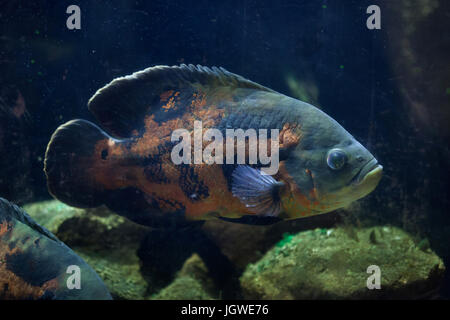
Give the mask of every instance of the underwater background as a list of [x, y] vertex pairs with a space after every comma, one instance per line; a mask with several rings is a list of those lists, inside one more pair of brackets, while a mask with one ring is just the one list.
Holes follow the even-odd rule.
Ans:
[[[450, 298], [450, 281], [448, 267], [450, 260], [449, 167], [450, 107], [449, 21], [450, 3], [444, 0], [324, 1], [154, 1], [0, 1], [0, 196], [21, 206], [39, 223], [46, 227], [90, 264], [104, 281], [115, 299], [182, 299], [235, 298], [298, 299], [331, 298]], [[113, 79], [155, 65], [174, 65], [183, 63], [222, 67], [275, 90], [319, 107], [342, 125], [374, 155], [384, 167], [384, 176], [375, 191], [347, 208], [319, 216], [265, 226], [250, 226], [210, 220], [199, 230], [174, 230], [152, 229], [137, 225], [103, 208], [83, 210], [69, 207], [51, 198], [47, 190], [43, 166], [44, 153], [51, 135], [60, 124], [75, 118], [94, 120], [86, 106], [89, 99], [98, 89]], [[366, 290], [366, 267], [372, 264], [380, 265], [386, 290]], [[74, 3], [81, 8], [81, 30], [68, 30], [66, 8]], [[368, 30], [366, 8], [373, 3], [381, 8], [381, 30]]]

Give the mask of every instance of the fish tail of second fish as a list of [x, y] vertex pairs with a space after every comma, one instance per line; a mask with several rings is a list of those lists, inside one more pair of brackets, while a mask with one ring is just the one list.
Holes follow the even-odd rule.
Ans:
[[[103, 188], [97, 181], [95, 177], [98, 170], [98, 159], [94, 156], [98, 147], [100, 140], [106, 143], [112, 138], [100, 128], [94, 124], [85, 120], [77, 119], [68, 122], [60, 126], [53, 134], [46, 150], [44, 165], [44, 169], [47, 179], [48, 190], [55, 198], [69, 205], [82, 208], [100, 206], [103, 202], [103, 196], [104, 192]], [[100, 153], [105, 151], [99, 150]]]

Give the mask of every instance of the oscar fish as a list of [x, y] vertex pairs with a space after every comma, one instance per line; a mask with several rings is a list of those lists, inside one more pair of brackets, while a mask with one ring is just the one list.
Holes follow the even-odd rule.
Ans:
[[[63, 124], [54, 132], [47, 147], [44, 167], [49, 192], [56, 198], [74, 207], [92, 207], [104, 204], [113, 210], [140, 224], [158, 226], [167, 224], [180, 225], [187, 221], [200, 221], [215, 218], [242, 223], [267, 224], [286, 219], [295, 219], [333, 211], [367, 195], [374, 190], [382, 176], [382, 167], [371, 153], [337, 122], [319, 109], [309, 104], [287, 96], [221, 68], [189, 65], [155, 66], [114, 80], [96, 92], [87, 104], [100, 126], [80, 118]], [[269, 137], [266, 144], [272, 143], [275, 136], [278, 147], [278, 170], [271, 176], [261, 171], [266, 167], [259, 162], [251, 164], [223, 163], [174, 163], [171, 153], [176, 145], [172, 137], [175, 130], [184, 129], [193, 134], [195, 121], [201, 121], [203, 129], [214, 128], [224, 132], [229, 129], [277, 130], [278, 135]]]
[[[68, 247], [47, 230], [39, 225], [22, 210], [18, 207], [4, 199], [0, 197], [0, 300], [48, 300], [52, 299], [59, 300], [107, 300], [111, 299], [110, 293], [95, 271]], [[77, 272], [75, 268], [79, 268], [79, 286], [71, 278]]]

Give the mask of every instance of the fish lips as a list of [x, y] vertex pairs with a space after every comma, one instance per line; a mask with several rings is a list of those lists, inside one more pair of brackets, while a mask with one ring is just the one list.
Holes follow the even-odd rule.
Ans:
[[352, 179], [349, 183], [356, 186], [363, 184], [362, 183], [370, 178], [378, 178], [375, 180], [379, 180], [381, 177], [382, 172], [383, 168], [378, 162], [375, 158], [373, 158], [364, 165]]

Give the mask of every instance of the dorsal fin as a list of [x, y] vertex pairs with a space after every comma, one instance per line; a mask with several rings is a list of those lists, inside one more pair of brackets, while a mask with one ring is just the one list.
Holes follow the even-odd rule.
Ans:
[[152, 108], [159, 105], [160, 95], [170, 90], [184, 91], [200, 86], [206, 89], [213, 87], [220, 87], [243, 88], [274, 92], [270, 89], [228, 71], [223, 68], [188, 65], [183, 64], [179, 66], [159, 66], [151, 67], [128, 76], [117, 78], [96, 92], [88, 104], [89, 109], [107, 132], [119, 137], [129, 137], [132, 131], [138, 128], [146, 114], [150, 113]]

